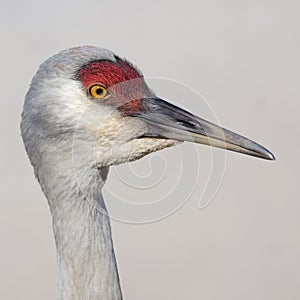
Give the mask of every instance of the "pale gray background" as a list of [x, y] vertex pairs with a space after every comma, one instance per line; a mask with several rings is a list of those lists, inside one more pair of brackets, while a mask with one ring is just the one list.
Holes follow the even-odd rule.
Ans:
[[[197, 210], [199, 195], [196, 189], [188, 203], [172, 216], [159, 222], [139, 226], [113, 222], [115, 245], [125, 299], [300, 299], [299, 169], [300, 123], [299, 119], [300, 21], [300, 2], [296, 0], [268, 1], [129, 1], [45, 1], [30, 0], [2, 2], [0, 13], [1, 51], [1, 108], [0, 127], [2, 139], [0, 160], [1, 170], [0, 232], [1, 236], [0, 273], [0, 299], [56, 299], [56, 260], [49, 210], [25, 154], [19, 132], [20, 115], [24, 96], [31, 78], [42, 61], [60, 50], [77, 45], [90, 44], [109, 48], [133, 61], [146, 75], [171, 78], [189, 85], [206, 97], [220, 119], [223, 125], [249, 136], [269, 147], [277, 157], [277, 162], [269, 162], [229, 153], [224, 182], [213, 203], [204, 210]], [[200, 114], [187, 100], [185, 107]], [[151, 191], [145, 191], [144, 197], [151, 199]], [[188, 151], [188, 145], [181, 145], [182, 152]], [[205, 156], [207, 150], [200, 146], [200, 152]], [[118, 182], [109, 185], [118, 189]]]

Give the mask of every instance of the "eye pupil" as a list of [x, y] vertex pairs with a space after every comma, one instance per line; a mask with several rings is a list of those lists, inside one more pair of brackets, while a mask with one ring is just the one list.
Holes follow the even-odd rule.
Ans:
[[102, 95], [104, 91], [103, 90], [102, 88], [98, 87], [96, 90], [96, 94], [100, 96]]

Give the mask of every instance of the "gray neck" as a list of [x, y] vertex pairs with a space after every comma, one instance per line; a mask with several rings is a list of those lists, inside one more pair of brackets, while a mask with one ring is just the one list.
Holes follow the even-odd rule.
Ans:
[[[61, 142], [58, 144], [49, 144], [45, 147], [40, 147], [41, 151], [38, 156], [43, 162], [39, 169], [35, 168], [36, 173], [49, 204], [53, 220], [53, 227], [57, 249], [58, 269], [58, 300], [118, 300], [122, 299], [120, 286], [113, 246], [110, 223], [102, 196], [101, 191], [108, 172], [108, 168], [96, 169], [94, 163], [77, 157], [75, 153], [66, 149]], [[80, 150], [79, 157], [92, 157], [89, 155], [80, 155], [88, 153], [81, 146]], [[71, 144], [66, 141], [66, 145]]]
[[91, 300], [98, 299], [117, 300], [122, 299], [114, 252], [109, 218], [92, 205], [86, 199], [80, 198], [67, 199], [63, 207], [52, 209], [53, 223], [53, 227], [57, 249], [58, 269], [58, 286], [59, 300], [79, 300], [86, 299]]

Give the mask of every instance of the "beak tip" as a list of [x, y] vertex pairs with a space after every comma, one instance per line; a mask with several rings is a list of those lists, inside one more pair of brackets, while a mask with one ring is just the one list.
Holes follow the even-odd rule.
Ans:
[[272, 161], [276, 160], [275, 156], [269, 151], [265, 151], [267, 152], [265, 153], [263, 158], [265, 158], [267, 160], [271, 160]]

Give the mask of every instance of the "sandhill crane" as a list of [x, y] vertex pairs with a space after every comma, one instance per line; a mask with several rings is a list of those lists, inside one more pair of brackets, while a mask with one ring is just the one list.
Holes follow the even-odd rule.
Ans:
[[253, 141], [213, 124], [159, 98], [148, 87], [140, 71], [130, 63], [106, 49], [88, 46], [67, 49], [46, 60], [40, 67], [33, 79], [26, 97], [22, 114], [21, 131], [26, 150], [37, 178], [48, 201], [53, 221], [53, 228], [57, 250], [58, 272], [58, 299], [63, 300], [91, 300], [96, 299], [111, 300], [122, 299], [122, 295], [114, 252], [109, 219], [101, 193], [110, 166], [138, 159], [152, 152], [172, 146], [180, 141], [189, 141], [219, 147], [273, 161], [274, 156], [267, 150]]

